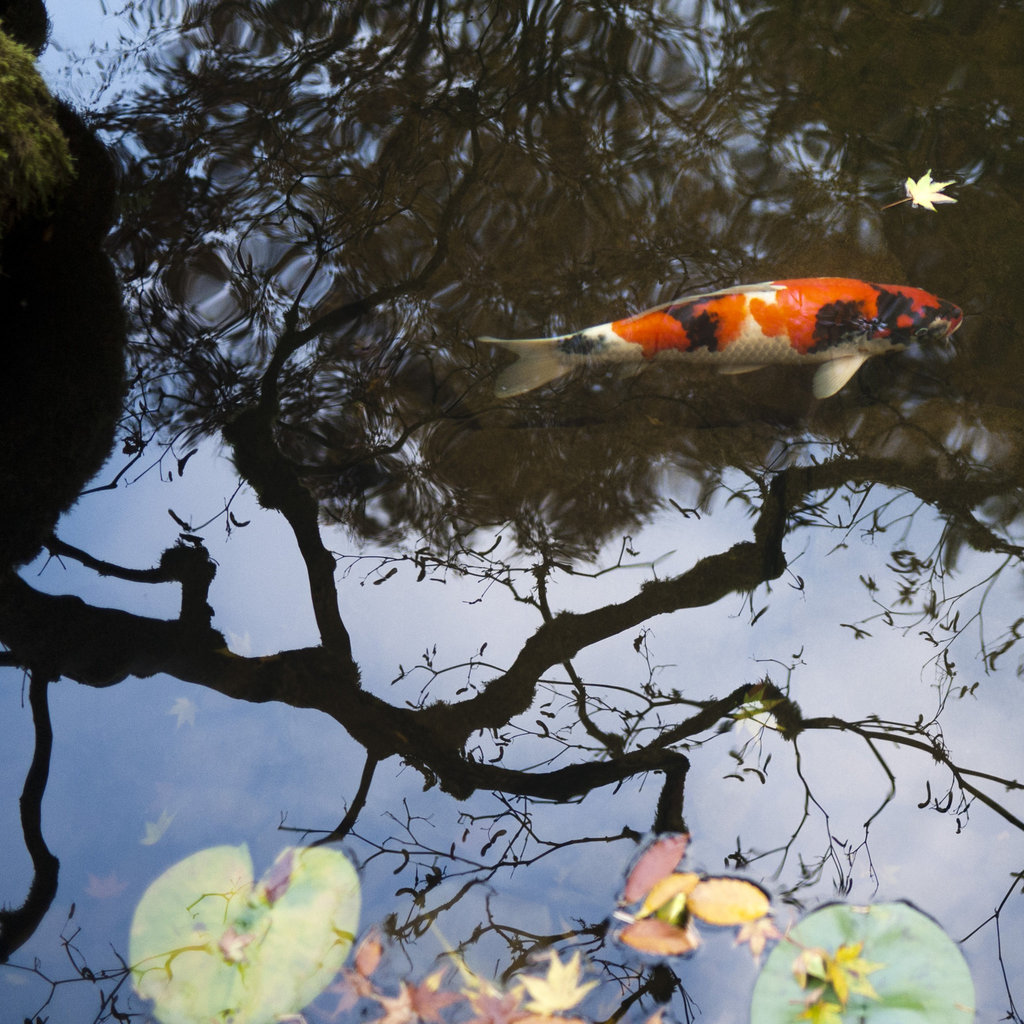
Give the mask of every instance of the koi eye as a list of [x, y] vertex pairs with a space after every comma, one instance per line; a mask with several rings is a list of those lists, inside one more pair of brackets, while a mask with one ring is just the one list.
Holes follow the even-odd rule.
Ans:
[[914, 337], [920, 338], [927, 337], [931, 332], [932, 328], [929, 326], [922, 326], [914, 331]]

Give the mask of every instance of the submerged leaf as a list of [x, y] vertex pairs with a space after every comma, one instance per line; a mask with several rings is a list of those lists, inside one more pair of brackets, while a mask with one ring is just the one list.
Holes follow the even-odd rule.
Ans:
[[520, 986], [507, 991], [502, 991], [487, 985], [467, 995], [474, 1014], [468, 1024], [515, 1024], [529, 1016], [521, 1006], [523, 990]]
[[357, 948], [354, 958], [355, 969], [363, 978], [368, 978], [378, 967], [383, 955], [383, 947], [379, 932], [373, 928], [368, 935], [362, 940]]
[[575, 1007], [597, 983], [593, 981], [580, 984], [581, 954], [577, 950], [567, 963], [563, 964], [556, 953], [551, 953], [549, 968], [546, 976], [542, 978], [523, 974], [519, 979], [532, 999], [525, 1007], [536, 1015], [552, 1015]]
[[748, 922], [742, 925], [737, 933], [735, 944], [739, 945], [748, 943], [755, 963], [759, 963], [760, 958], [769, 940], [777, 941], [783, 938], [782, 934], [776, 927], [770, 917], [765, 916], [757, 920]]
[[141, 845], [155, 845], [163, 836], [176, 815], [164, 809], [161, 814], [157, 822], [145, 822], [144, 833], [143, 838], [139, 841]]

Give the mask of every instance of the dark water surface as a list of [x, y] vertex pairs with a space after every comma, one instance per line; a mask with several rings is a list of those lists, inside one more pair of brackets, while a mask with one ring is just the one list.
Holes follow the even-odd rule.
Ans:
[[[727, 932], [708, 928], [703, 948], [663, 970], [618, 943], [610, 913], [639, 839], [654, 830], [690, 830], [693, 870], [736, 872], [767, 887], [782, 925], [826, 900], [911, 900], [962, 942], [978, 991], [978, 1021], [1019, 1020], [1024, 1000], [1024, 797], [1020, 723], [1024, 461], [1020, 282], [1024, 273], [1024, 7], [1018, 3], [310, 3], [128, 3], [119, 40], [47, 53], [45, 66], [107, 148], [68, 202], [95, 212], [106, 174], [118, 195], [85, 243], [63, 242], [64, 220], [22, 286], [40, 311], [51, 293], [83, 295], [50, 323], [30, 312], [4, 338], [11, 351], [40, 349], [45, 413], [18, 432], [32, 478], [68, 480], [75, 469], [30, 447], [52, 441], [88, 476], [96, 435], [112, 446], [106, 463], [34, 561], [61, 503], [41, 512], [0, 585], [1, 863], [0, 1020], [100, 1021], [146, 1010], [124, 978], [129, 921], [146, 886], [171, 864], [206, 846], [247, 843], [261, 872], [285, 844], [337, 835], [363, 878], [363, 926], [381, 925], [392, 979], [422, 979], [452, 946], [478, 974], [500, 980], [552, 949], [582, 951], [599, 986], [581, 1008], [588, 1020], [645, 1020], [662, 999], [673, 1021], [745, 1021], [756, 968]], [[871, 360], [837, 396], [815, 402], [802, 366], [727, 377], [658, 362], [633, 375], [598, 366], [506, 402], [493, 397], [494, 378], [510, 357], [472, 339], [567, 333], [694, 292], [801, 275], [913, 284], [959, 304], [968, 316], [950, 343]], [[98, 385], [118, 312], [97, 313], [112, 264], [125, 317], [125, 381]], [[958, 201], [932, 211], [892, 203], [929, 168]], [[777, 688], [784, 731], [741, 718], [751, 687], [767, 678]], [[305, 1011], [308, 1022], [332, 1019], [336, 993]], [[111, 394], [124, 394], [112, 434]]]

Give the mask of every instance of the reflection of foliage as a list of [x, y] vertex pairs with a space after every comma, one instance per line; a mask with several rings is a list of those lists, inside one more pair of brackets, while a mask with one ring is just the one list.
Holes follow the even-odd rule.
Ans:
[[[816, 56], [834, 45], [834, 11], [803, 12], [797, 34], [787, 12], [770, 8], [744, 15], [712, 4], [693, 22], [666, 5], [553, 5], [525, 14], [460, 0], [401, 11], [313, 6], [301, 17], [217, 4], [201, 5], [172, 47], [150, 52], [151, 86], [110, 124], [123, 133], [141, 203], [122, 225], [123, 264], [138, 296], [136, 357], [153, 419], [214, 430], [254, 398], [268, 370], [279, 388], [278, 440], [331, 517], [370, 537], [395, 538], [408, 523], [429, 538], [510, 519], [524, 544], [538, 510], [571, 551], [592, 550], [609, 532], [642, 522], [659, 501], [662, 476], [687, 476], [702, 499], [717, 482], [717, 466], [772, 462], [779, 432], [794, 433], [807, 403], [771, 379], [705, 391], [704, 378], [682, 395], [673, 374], [649, 375], [628, 388], [569, 390], [560, 402], [495, 409], [466, 338], [507, 327], [553, 330], [587, 323], [704, 285], [839, 270], [880, 280], [910, 277], [946, 293], [934, 240], [898, 230], [864, 196], [899, 177], [903, 118], [865, 124], [864, 88], [838, 90]], [[877, 95], [895, 90], [936, 108], [943, 156], [975, 163], [987, 122], [924, 74], [866, 56]], [[827, 445], [842, 436], [863, 456], [921, 439], [920, 426], [861, 409], [811, 422], [812, 433]], [[938, 31], [931, 19], [897, 18], [885, 34], [864, 11], [842, 16], [844, 44], [874, 54]], [[939, 32], [931, 54], [957, 67], [967, 46], [995, 46], [1016, 16], [1004, 10], [966, 26], [955, 44]], [[888, 394], [935, 390], [920, 374]], [[948, 409], [935, 440], [958, 431]], [[262, 115], [270, 96], [280, 109], [272, 127]], [[772, 262], [764, 268], [747, 253], [768, 250]], [[1005, 82], [999, 99], [1012, 110], [1012, 83]]]

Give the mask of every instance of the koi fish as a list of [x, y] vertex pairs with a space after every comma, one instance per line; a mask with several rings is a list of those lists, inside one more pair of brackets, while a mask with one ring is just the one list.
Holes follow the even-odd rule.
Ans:
[[835, 395], [870, 357], [906, 348], [913, 341], [940, 341], [950, 336], [962, 323], [962, 309], [921, 289], [900, 285], [875, 284], [847, 278], [804, 278], [741, 286], [679, 299], [623, 319], [550, 338], [504, 340], [487, 337], [478, 340], [515, 351], [519, 359], [499, 375], [494, 390], [500, 398], [522, 394], [568, 373], [574, 366], [593, 361], [633, 361], [674, 356], [730, 374], [745, 373], [775, 364], [819, 364], [811, 388], [818, 399]]

